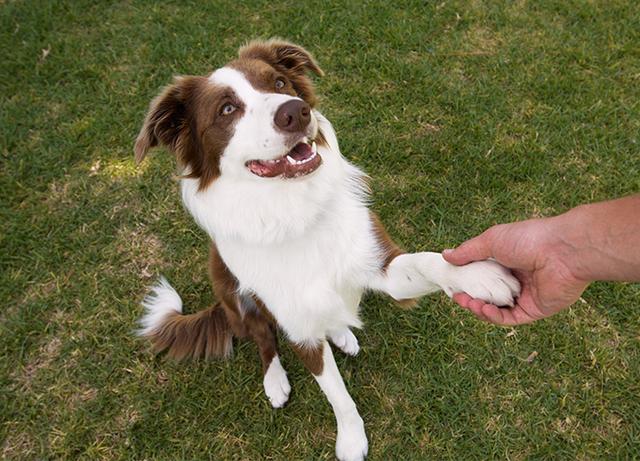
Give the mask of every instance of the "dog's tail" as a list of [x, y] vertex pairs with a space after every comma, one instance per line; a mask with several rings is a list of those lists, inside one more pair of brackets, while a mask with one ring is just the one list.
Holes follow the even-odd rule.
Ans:
[[155, 353], [166, 351], [168, 356], [177, 360], [201, 358], [228, 357], [232, 351], [232, 332], [228, 324], [224, 310], [221, 305], [217, 304], [210, 308], [193, 314], [182, 315], [182, 301], [179, 295], [167, 281], [162, 277], [142, 303], [146, 311], [145, 315], [139, 321], [141, 328], [137, 331], [138, 335], [150, 338]]

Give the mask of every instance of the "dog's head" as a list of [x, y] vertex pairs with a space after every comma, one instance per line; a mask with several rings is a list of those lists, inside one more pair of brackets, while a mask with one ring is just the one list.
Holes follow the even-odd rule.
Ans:
[[309, 72], [322, 75], [322, 71], [308, 52], [299, 46], [278, 40], [252, 42], [239, 50], [239, 58], [207, 76], [189, 76], [179, 77], [153, 100], [135, 145], [136, 162], [142, 161], [150, 148], [162, 144], [175, 154], [186, 176], [199, 179], [199, 188], [204, 189], [221, 174], [259, 181], [288, 180], [308, 175], [321, 167], [322, 159], [317, 151], [318, 123], [313, 111], [316, 100]]

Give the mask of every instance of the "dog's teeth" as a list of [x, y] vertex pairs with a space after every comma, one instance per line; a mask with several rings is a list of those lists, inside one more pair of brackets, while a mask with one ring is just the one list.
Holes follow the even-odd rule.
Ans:
[[289, 164], [294, 165], [297, 163], [295, 159], [294, 159], [288, 155], [287, 154], [286, 158], [289, 163]]
[[315, 141], [313, 141], [311, 146], [312, 148], [312, 152], [313, 150], [314, 156], [317, 152], [317, 145]]

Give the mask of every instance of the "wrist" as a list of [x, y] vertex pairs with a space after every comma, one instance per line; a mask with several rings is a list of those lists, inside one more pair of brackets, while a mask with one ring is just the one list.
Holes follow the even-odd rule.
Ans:
[[555, 217], [548, 218], [550, 229], [554, 243], [553, 253], [566, 267], [572, 277], [579, 281], [587, 283], [594, 281], [593, 276], [590, 272], [590, 266], [589, 262], [585, 256], [589, 255], [588, 248], [590, 245], [590, 239], [589, 231], [590, 227], [588, 210], [583, 204]]

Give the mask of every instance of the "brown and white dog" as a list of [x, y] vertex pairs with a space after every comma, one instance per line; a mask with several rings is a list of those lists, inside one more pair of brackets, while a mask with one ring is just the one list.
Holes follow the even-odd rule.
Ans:
[[329, 342], [350, 356], [359, 353], [358, 341], [350, 329], [362, 327], [357, 308], [365, 289], [385, 292], [397, 300], [409, 300], [441, 289], [449, 296], [460, 291], [499, 305], [511, 305], [520, 288], [516, 279], [498, 263], [485, 261], [458, 267], [447, 264], [439, 253], [404, 254], [390, 239], [376, 216], [368, 208], [366, 176], [341, 155], [333, 126], [317, 109], [310, 73], [323, 73], [306, 49], [280, 40], [252, 42], [240, 49], [238, 58], [207, 76], [179, 77], [153, 100], [135, 145], [135, 159], [142, 162], [149, 149], [161, 143], [176, 156], [181, 173], [180, 185], [184, 206], [211, 238], [209, 272], [218, 303], [205, 311], [183, 316], [181, 298], [163, 278], [144, 302], [146, 313], [141, 320], [141, 334], [150, 338], [157, 351], [165, 351], [174, 358], [225, 357], [231, 353], [233, 337], [254, 339], [262, 359], [264, 390], [273, 407], [283, 407], [291, 389], [277, 352], [276, 329], [282, 330], [329, 400], [337, 421], [336, 455], [339, 460], [362, 460], [369, 449], [363, 421], [339, 374]]

